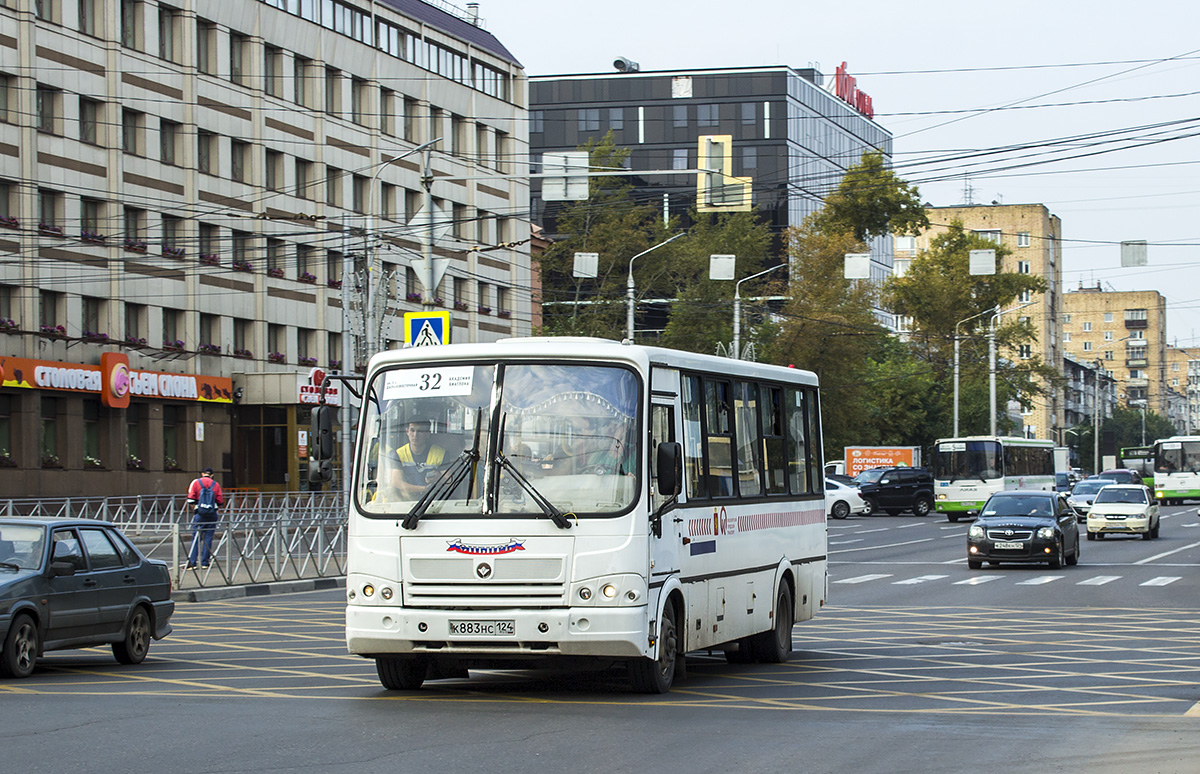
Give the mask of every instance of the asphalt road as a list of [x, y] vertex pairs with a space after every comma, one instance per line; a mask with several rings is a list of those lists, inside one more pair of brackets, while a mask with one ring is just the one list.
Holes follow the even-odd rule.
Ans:
[[814, 620], [796, 625], [794, 658], [785, 665], [727, 665], [719, 655], [690, 654], [689, 679], [663, 698], [631, 694], [619, 669], [582, 675], [498, 671], [473, 673], [469, 680], [434, 681], [411, 695], [381, 690], [370, 663], [344, 652], [341, 590], [179, 605], [172, 636], [153, 645], [146, 664], [120, 667], [106, 650], [71, 651], [47, 655], [31, 679], [0, 682], [1, 732], [5, 770], [123, 772], [143, 767], [180, 772], [635, 771], [740, 772], [777, 771], [948, 774], [970, 769], [1038, 774], [1060, 770], [1105, 774], [1195, 774], [1200, 768], [1200, 522], [1195, 505], [1168, 509], [1159, 540], [1121, 539], [1084, 542], [1080, 565], [1053, 571], [1043, 567], [966, 568], [965, 523], [951, 524], [941, 517], [879, 516], [830, 523], [831, 603]]

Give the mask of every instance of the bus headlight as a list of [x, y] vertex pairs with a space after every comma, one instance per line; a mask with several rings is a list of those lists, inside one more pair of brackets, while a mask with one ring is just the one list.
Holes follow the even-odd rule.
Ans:
[[617, 595], [617, 587], [611, 584], [607, 584], [603, 586], [601, 591], [604, 597], [611, 599], [615, 598]]
[[592, 606], [614, 606], [643, 604], [647, 592], [645, 579], [635, 573], [591, 579], [581, 582], [574, 587], [573, 594], [577, 604]]
[[945, 493], [938, 493], [936, 497], [937, 500], [946, 500], [949, 496]]

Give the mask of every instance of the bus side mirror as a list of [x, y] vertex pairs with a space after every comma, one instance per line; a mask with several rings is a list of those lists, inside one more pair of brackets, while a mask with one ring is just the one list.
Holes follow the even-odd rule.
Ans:
[[660, 442], [657, 446], [656, 475], [659, 494], [665, 496], [676, 496], [681, 493], [683, 477], [682, 449], [680, 444], [675, 442]]
[[314, 483], [331, 481], [332, 477], [332, 460], [334, 455], [333, 428], [336, 417], [336, 408], [326, 405], [319, 405], [313, 409], [311, 421], [309, 470], [309, 481]]

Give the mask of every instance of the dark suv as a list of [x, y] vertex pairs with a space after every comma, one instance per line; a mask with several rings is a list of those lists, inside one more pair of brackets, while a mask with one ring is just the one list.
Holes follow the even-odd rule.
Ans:
[[893, 467], [867, 470], [855, 477], [854, 484], [858, 486], [868, 509], [865, 516], [884, 512], [895, 514], [908, 510], [919, 516], [925, 516], [934, 509], [933, 478], [929, 471], [923, 468]]

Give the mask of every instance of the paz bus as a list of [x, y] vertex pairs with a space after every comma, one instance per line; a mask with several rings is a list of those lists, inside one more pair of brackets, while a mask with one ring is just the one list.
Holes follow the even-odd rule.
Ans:
[[992, 436], [967, 437], [940, 439], [935, 443], [933, 468], [936, 511], [947, 514], [949, 521], [957, 521], [960, 516], [976, 514], [993, 492], [1012, 489], [1034, 489], [1054, 491], [1055, 484], [1054, 443], [1048, 440]]
[[374, 660], [380, 681], [387, 690], [417, 690], [426, 679], [467, 676], [468, 669], [623, 665], [635, 691], [663, 694], [684, 674], [684, 653], [698, 649], [722, 649], [730, 662], [780, 663], [790, 658], [793, 623], [809, 619], [825, 604], [828, 579], [818, 379], [807, 371], [596, 339], [564, 338], [513, 339], [490, 343], [419, 347], [378, 353], [368, 366], [351, 486], [348, 547], [346, 635], [349, 652]]
[[1156, 441], [1153, 446], [1154, 472], [1154, 489], [1156, 498], [1164, 505], [1181, 504], [1186, 499], [1200, 499], [1200, 436], [1175, 436]]

